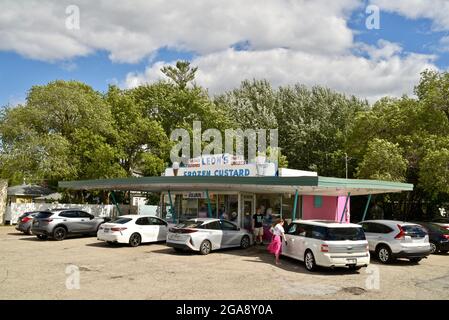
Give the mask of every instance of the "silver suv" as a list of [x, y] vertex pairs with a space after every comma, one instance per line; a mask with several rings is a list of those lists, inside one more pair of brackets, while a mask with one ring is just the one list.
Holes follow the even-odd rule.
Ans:
[[102, 223], [106, 222], [104, 218], [98, 218], [84, 211], [77, 209], [55, 209], [50, 211], [40, 212], [34, 217], [31, 229], [32, 234], [36, 235], [40, 239], [44, 240], [50, 237], [56, 240], [64, 240], [68, 235], [75, 234], [90, 235], [95, 236], [99, 227]]

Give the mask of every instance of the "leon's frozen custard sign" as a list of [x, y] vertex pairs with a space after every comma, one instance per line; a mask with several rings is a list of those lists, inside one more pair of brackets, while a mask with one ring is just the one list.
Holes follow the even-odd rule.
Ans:
[[274, 163], [266, 162], [265, 157], [259, 157], [256, 159], [256, 163], [246, 163], [244, 158], [227, 154], [220, 154], [216, 155], [205, 155], [197, 158], [191, 159], [187, 162], [187, 166], [181, 167], [175, 162], [172, 167], [165, 170], [165, 176], [222, 176], [233, 177], [256, 176], [276, 176], [276, 166]]

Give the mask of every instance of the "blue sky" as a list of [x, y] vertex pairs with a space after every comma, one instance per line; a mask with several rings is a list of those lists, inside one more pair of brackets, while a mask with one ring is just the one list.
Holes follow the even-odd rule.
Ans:
[[[341, 0], [331, 8], [323, 1], [316, 1], [316, 7], [291, 7], [291, 2], [281, 0], [269, 2], [270, 8], [253, 13], [250, 0], [247, 7], [238, 7], [235, 1], [222, 2], [218, 9], [208, 2], [204, 8], [186, 7], [188, 2], [180, 2], [176, 5], [157, 8], [140, 2], [136, 6], [130, 2], [123, 8], [102, 8], [84, 1], [71, 1], [79, 4], [81, 26], [79, 34], [53, 27], [64, 18], [64, 1], [43, 1], [38, 4], [30, 0], [28, 6], [11, 2], [4, 5], [9, 21], [0, 21], [0, 26], [8, 24], [0, 35], [0, 105], [13, 105], [24, 102], [28, 90], [34, 85], [42, 85], [57, 79], [79, 80], [104, 93], [111, 82], [125, 88], [160, 79], [161, 75], [158, 71], [162, 65], [181, 59], [186, 59], [199, 66], [198, 83], [210, 89], [212, 95], [236, 86], [246, 78], [268, 78], [275, 86], [299, 82], [308, 85], [321, 84], [343, 92], [374, 100], [384, 95], [411, 94], [420, 72], [429, 66], [443, 70], [449, 69], [449, 26], [438, 13], [446, 4], [437, 0], [435, 13], [423, 5], [422, 11], [412, 16], [405, 5], [389, 6], [380, 0], [380, 30], [368, 30], [365, 26], [367, 1]], [[220, 15], [214, 16], [195, 21], [195, 15], [200, 16], [206, 10], [221, 10]], [[11, 23], [23, 16], [25, 10], [37, 12], [30, 21]], [[165, 20], [175, 15], [174, 29], [167, 21], [155, 21], [163, 16]], [[441, 40], [448, 36], [445, 52]], [[324, 7], [327, 11], [326, 16], [318, 15]], [[103, 15], [100, 23], [91, 18]], [[258, 14], [266, 15], [264, 19], [256, 20]], [[285, 15], [285, 20], [276, 20], [279, 15]], [[61, 9], [61, 16], [54, 15]], [[337, 19], [344, 19], [342, 25]], [[189, 15], [181, 15], [187, 10]], [[317, 19], [307, 17], [317, 15]], [[165, 10], [171, 14], [165, 16]]]

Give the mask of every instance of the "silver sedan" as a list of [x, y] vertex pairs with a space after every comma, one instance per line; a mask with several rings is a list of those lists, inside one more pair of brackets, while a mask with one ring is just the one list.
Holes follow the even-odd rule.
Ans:
[[241, 229], [236, 225], [230, 221], [211, 218], [198, 218], [196, 219], [191, 219], [181, 223], [170, 229], [167, 235], [167, 245], [178, 251], [188, 250], [197, 251], [204, 255], [208, 254], [213, 250], [234, 247], [239, 247], [246, 249], [251, 245], [252, 239], [251, 235], [248, 231]]

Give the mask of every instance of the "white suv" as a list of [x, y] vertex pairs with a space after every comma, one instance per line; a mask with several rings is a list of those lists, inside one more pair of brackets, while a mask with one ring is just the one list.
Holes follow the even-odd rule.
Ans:
[[305, 266], [307, 270], [312, 271], [318, 266], [331, 267], [349, 267], [350, 269], [357, 270], [368, 265], [370, 261], [370, 256], [368, 248], [368, 244], [363, 230], [360, 225], [343, 223], [345, 224], [341, 224], [334, 221], [314, 220], [294, 220], [286, 229], [286, 234], [287, 244], [283, 243], [282, 248], [282, 255], [297, 259], [305, 262]]
[[431, 251], [428, 234], [423, 227], [417, 224], [398, 221], [386, 220], [368, 220], [360, 223], [364, 229], [369, 245], [370, 252], [375, 252], [376, 257], [383, 263], [389, 263], [393, 261], [397, 258], [404, 258], [408, 259], [412, 262], [418, 262], [429, 255]]

